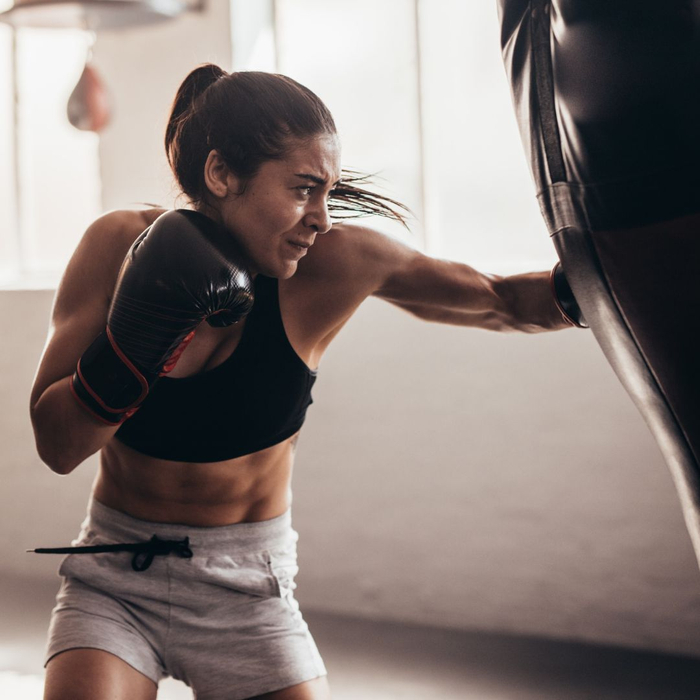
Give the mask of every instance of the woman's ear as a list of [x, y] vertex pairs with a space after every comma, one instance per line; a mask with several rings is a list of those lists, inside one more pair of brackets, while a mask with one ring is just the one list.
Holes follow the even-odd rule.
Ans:
[[204, 168], [204, 179], [207, 188], [212, 195], [218, 198], [225, 198], [232, 194], [238, 194], [240, 191], [240, 185], [239, 178], [233, 174], [217, 150], [211, 150], [208, 155]]

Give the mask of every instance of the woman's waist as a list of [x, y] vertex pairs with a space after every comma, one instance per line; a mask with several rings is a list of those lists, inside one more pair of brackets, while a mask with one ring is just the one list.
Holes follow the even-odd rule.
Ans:
[[226, 525], [206, 526], [144, 520], [105, 505], [93, 497], [89, 501], [87, 516], [82, 525], [80, 534], [73, 544], [79, 546], [101, 545], [117, 543], [143, 543], [156, 539], [162, 542], [176, 542], [185, 541], [189, 547], [199, 555], [210, 555], [234, 552], [239, 554], [284, 548], [296, 543], [297, 535], [292, 526], [290, 508], [275, 517], [259, 521], [234, 523]]
[[293, 457], [292, 447], [284, 443], [256, 454], [216, 463], [192, 463], [174, 462], [148, 457], [119, 444], [109, 444], [102, 451], [98, 476], [92, 493], [97, 501], [110, 508], [149, 522], [172, 523], [204, 527], [210, 527], [271, 520], [288, 510], [291, 502], [290, 485]]

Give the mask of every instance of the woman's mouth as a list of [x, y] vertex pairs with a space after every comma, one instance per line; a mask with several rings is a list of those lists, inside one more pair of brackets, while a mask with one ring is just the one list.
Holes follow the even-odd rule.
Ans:
[[311, 244], [309, 243], [299, 243], [288, 241], [289, 245], [301, 256], [305, 255], [307, 251]]

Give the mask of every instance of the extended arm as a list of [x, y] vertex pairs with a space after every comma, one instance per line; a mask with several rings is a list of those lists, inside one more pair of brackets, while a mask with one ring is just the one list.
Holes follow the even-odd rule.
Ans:
[[531, 333], [572, 328], [572, 319], [567, 319], [562, 312], [566, 308], [573, 314], [572, 301], [557, 304], [550, 271], [524, 273], [510, 276], [501, 276], [482, 273], [465, 264], [430, 257], [368, 228], [346, 226], [329, 236], [343, 251], [342, 257], [344, 267], [354, 279], [360, 279], [367, 293], [386, 300], [424, 320], [501, 331], [517, 331]]
[[552, 294], [549, 271], [503, 276], [483, 274], [467, 265], [433, 258], [417, 254], [406, 268], [392, 275], [375, 294], [408, 311], [423, 320], [475, 327], [501, 332], [516, 331], [531, 333], [563, 329], [572, 325], [563, 318]]

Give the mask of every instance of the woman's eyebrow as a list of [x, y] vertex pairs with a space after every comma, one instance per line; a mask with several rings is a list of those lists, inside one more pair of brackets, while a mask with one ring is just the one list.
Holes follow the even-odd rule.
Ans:
[[[308, 180], [320, 185], [326, 185], [328, 181], [324, 178], [312, 174], [306, 173], [295, 173], [295, 176], [304, 179]], [[340, 179], [333, 184], [333, 188], [340, 184]]]

